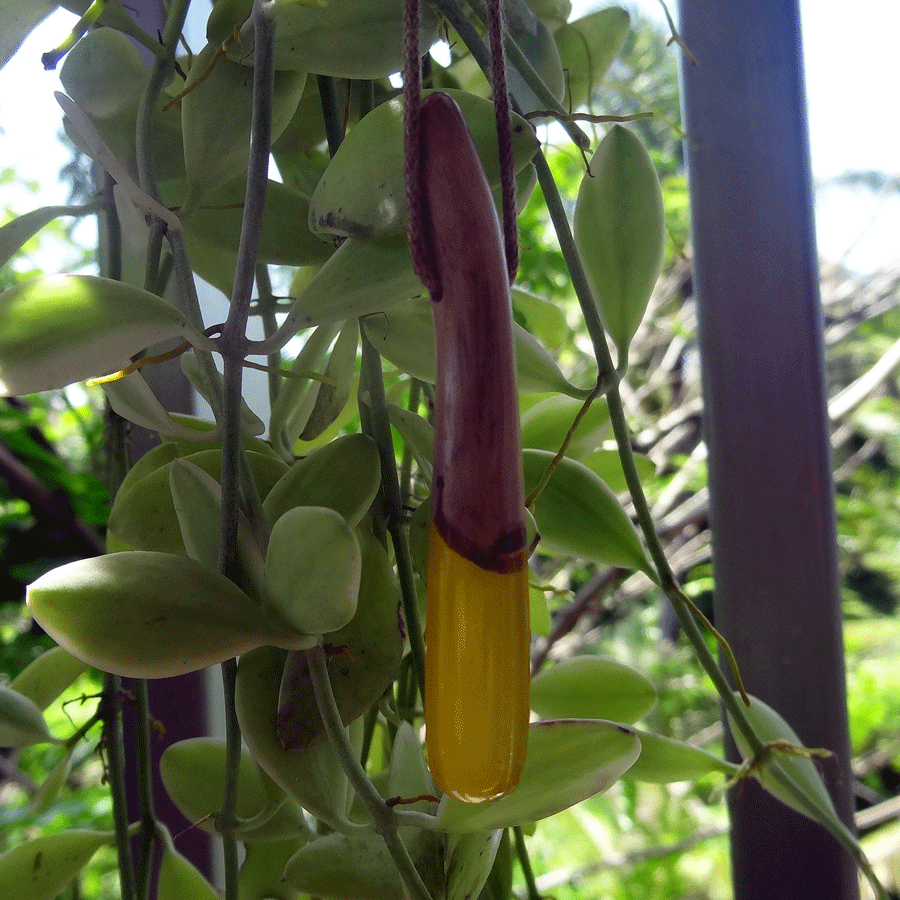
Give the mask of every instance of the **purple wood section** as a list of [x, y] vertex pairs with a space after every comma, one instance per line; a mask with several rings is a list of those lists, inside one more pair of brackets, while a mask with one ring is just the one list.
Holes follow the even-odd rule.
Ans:
[[438, 531], [451, 549], [485, 569], [504, 573], [521, 568], [525, 541], [519, 423], [512, 336], [512, 316], [505, 254], [493, 199], [466, 125], [456, 103], [445, 94], [433, 93], [422, 103], [421, 120], [423, 219], [429, 254], [442, 289], [432, 294], [437, 366], [432, 515]]
[[[828, 424], [825, 402], [817, 258], [814, 237], [798, 7], [794, 0], [738, 5], [714, 0], [683, 0], [680, 5], [682, 35], [699, 65], [681, 64], [705, 405], [705, 433], [709, 451], [716, 622], [733, 647], [748, 690], [779, 710], [808, 746], [831, 748], [837, 756], [819, 765], [843, 820], [853, 820]], [[781, 805], [750, 782], [730, 792], [735, 900], [858, 897], [857, 876], [851, 857], [821, 828]]]

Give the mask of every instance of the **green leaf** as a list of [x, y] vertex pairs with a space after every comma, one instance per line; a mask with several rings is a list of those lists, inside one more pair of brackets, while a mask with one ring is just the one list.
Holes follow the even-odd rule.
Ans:
[[71, 685], [77, 680], [87, 667], [83, 661], [73, 656], [61, 647], [53, 647], [34, 659], [10, 684], [10, 688], [30, 699], [40, 710], [44, 710]]
[[[527, 409], [521, 417], [521, 438], [523, 447], [558, 452], [567, 434], [583, 404], [581, 400], [561, 395], [554, 395], [540, 401]], [[580, 460], [598, 447], [609, 428], [609, 411], [605, 398], [596, 398], [580, 422], [566, 450], [566, 455]]]
[[467, 900], [478, 897], [491, 872], [503, 834], [503, 830], [494, 830], [451, 835], [448, 840], [447, 861], [447, 900]]
[[[338, 651], [328, 659], [328, 670], [336, 704], [345, 725], [354, 721], [371, 707], [390, 685], [399, 668], [405, 643], [397, 585], [391, 562], [384, 547], [370, 535], [362, 540], [362, 572], [359, 596], [355, 615], [345, 627], [324, 636], [326, 644]], [[325, 733], [304, 658], [291, 654], [281, 679], [277, 722], [278, 735], [284, 748], [301, 750], [325, 739]]]
[[265, 644], [303, 646], [304, 640], [283, 622], [267, 618], [259, 607], [228, 579], [185, 557], [156, 552], [132, 551], [69, 563], [42, 576], [27, 589], [26, 599], [33, 616], [58, 643], [86, 662], [106, 672], [139, 678], [160, 678], [202, 669]]
[[[309, 226], [315, 233], [348, 237], [357, 236], [376, 238], [405, 234], [408, 218], [406, 200], [403, 155], [403, 102], [399, 98], [376, 106], [349, 132], [318, 182], [310, 201]], [[446, 90], [460, 106], [490, 185], [499, 185], [500, 177], [496, 126], [492, 102], [465, 91]], [[538, 145], [533, 129], [524, 118], [512, 114], [513, 163], [515, 172], [522, 170], [534, 155]]]
[[324, 375], [330, 382], [317, 382], [313, 388], [316, 392], [315, 402], [299, 438], [304, 441], [311, 441], [320, 436], [338, 417], [348, 402], [356, 371], [357, 350], [359, 343], [359, 328], [357, 319], [349, 319], [343, 326], [333, 348]]
[[554, 35], [563, 65], [568, 74], [571, 107], [579, 107], [590, 104], [591, 97], [624, 44], [630, 27], [630, 17], [627, 11], [620, 7], [608, 7], [588, 14], [559, 28]]
[[[436, 374], [433, 319], [429, 299], [415, 299], [396, 304], [383, 314], [369, 316], [364, 323], [366, 333], [379, 353], [401, 370], [430, 383], [434, 383]], [[514, 322], [513, 329], [515, 348], [518, 388], [520, 392], [543, 392], [556, 391], [582, 398], [587, 393], [568, 382], [552, 358], [535, 337]]]
[[30, 799], [28, 808], [30, 816], [41, 816], [51, 808], [60, 790], [68, 778], [71, 770], [74, 747], [65, 752], [63, 756], [50, 772]]
[[272, 608], [298, 631], [310, 635], [318, 635], [339, 630], [351, 620], [356, 610], [361, 574], [361, 553], [357, 538], [345, 519], [332, 509], [312, 506], [299, 506], [285, 513], [273, 525], [266, 554], [265, 579]]
[[[176, 459], [169, 467], [169, 483], [173, 504], [179, 523], [186, 554], [213, 571], [218, 568], [221, 531], [221, 486], [212, 476], [187, 459]], [[242, 511], [237, 512], [237, 570], [235, 580], [239, 587], [256, 600], [265, 599], [264, 572], [265, 559], [253, 535], [251, 526]]]
[[663, 263], [665, 240], [665, 215], [658, 177], [651, 158], [638, 137], [622, 125], [614, 125], [594, 152], [590, 171], [582, 180], [574, 214], [574, 236], [585, 269], [594, 291], [603, 324], [618, 348], [620, 368], [627, 358], [628, 346], [642, 320]]
[[[198, 197], [246, 172], [249, 158], [251, 117], [253, 97], [253, 68], [220, 57], [221, 43], [209, 43], [194, 57], [185, 84], [186, 93], [181, 102], [185, 165], [188, 181]], [[271, 124], [272, 139], [277, 138], [287, 125], [298, 105], [306, 79], [305, 71], [275, 73], [272, 97]]]
[[299, 506], [317, 506], [336, 510], [353, 528], [359, 523], [375, 499], [381, 480], [380, 458], [374, 441], [365, 434], [353, 434], [339, 437], [294, 463], [273, 487], [264, 500], [264, 511], [269, 522], [273, 523], [287, 512]]
[[[552, 551], [615, 566], [642, 571], [655, 578], [637, 532], [613, 493], [593, 472], [577, 461], [564, 457], [557, 466], [544, 489], [535, 502], [534, 513], [543, 546]], [[526, 449], [523, 453], [525, 488], [526, 495], [537, 485], [554, 456], [552, 452]]]
[[30, 239], [52, 221], [61, 216], [73, 214], [71, 208], [63, 206], [50, 206], [37, 209], [11, 220], [0, 228], [0, 267], [4, 266], [23, 246]]
[[[129, 546], [138, 549], [181, 554], [185, 552], [180, 523], [175, 509], [170, 487], [171, 462], [156, 466], [141, 478], [134, 479], [127, 477], [116, 497], [109, 518], [109, 530], [115, 537]], [[268, 453], [260, 453], [250, 450], [245, 454], [260, 495], [265, 498], [271, 488], [285, 473], [285, 464]], [[196, 466], [216, 480], [221, 477], [222, 454], [220, 448], [187, 454], [182, 459]], [[177, 455], [178, 449], [175, 445], [167, 445], [176, 449], [162, 452], [153, 460], [161, 460], [170, 454]]]
[[579, 656], [570, 658], [544, 669], [531, 680], [530, 707], [543, 718], [602, 718], [618, 722], [631, 723], [641, 718], [655, 706], [657, 696], [655, 688], [645, 675], [616, 660], [594, 656]]
[[[525, 57], [557, 100], [563, 101], [566, 85], [565, 75], [557, 46], [546, 24], [535, 16], [526, 0], [506, 0], [504, 11], [505, 23], [508, 33], [516, 42]], [[547, 104], [536, 96], [514, 66], [509, 66], [508, 79], [510, 93], [525, 112], [546, 108]]]
[[341, 900], [405, 900], [406, 896], [399, 874], [382, 837], [372, 830], [351, 835], [333, 834], [318, 838], [298, 850], [285, 866], [284, 877], [292, 886], [306, 894]]
[[102, 27], [90, 30], [81, 38], [66, 56], [60, 71], [60, 81], [65, 91], [88, 116], [100, 118], [107, 118], [124, 112], [138, 103], [149, 73], [135, 45], [125, 34], [113, 28]]
[[7, 686], [0, 684], [0, 747], [24, 747], [30, 745], [55, 741], [48, 729], [41, 710], [27, 697]]
[[112, 844], [114, 840], [114, 833], [84, 830], [69, 830], [39, 837], [13, 848], [0, 856], [0, 883], [8, 888], [14, 886], [15, 900], [53, 900], [66, 888], [93, 856], [100, 847]]
[[[253, 758], [281, 789], [314, 816], [332, 828], [340, 830], [348, 827], [349, 792], [347, 779], [330, 743], [325, 740], [303, 751], [287, 751], [277, 740], [276, 715], [281, 678], [287, 654], [274, 648], [264, 647], [242, 656], [239, 662], [236, 689], [236, 709], [243, 738]], [[362, 733], [351, 726], [351, 740]]]
[[359, 237], [347, 239], [322, 266], [295, 300], [287, 319], [292, 333], [308, 326], [382, 313], [399, 302], [422, 293], [422, 285], [413, 271], [405, 235], [378, 239]]
[[[380, 79], [399, 71], [403, 68], [403, 0], [343, 0], [339, 3], [326, 3], [291, 0], [278, 0], [274, 4], [276, 31], [275, 66], [280, 69], [295, 69], [337, 78]], [[236, 26], [244, 22], [250, 15], [252, 0], [231, 0], [215, 4], [206, 29], [209, 41], [217, 45], [230, 36]], [[421, 53], [425, 52], [437, 38], [438, 18], [429, 6], [422, 6], [419, 38]], [[252, 48], [252, 23], [248, 23], [241, 32], [240, 39], [228, 51], [232, 59], [243, 61]]]
[[282, 874], [288, 861], [301, 845], [297, 839], [287, 841], [258, 843], [250, 842], [245, 844], [245, 857], [238, 876], [238, 895], [241, 900], [303, 900], [299, 892], [283, 879]]
[[623, 777], [641, 782], [662, 784], [683, 781], [695, 781], [711, 773], [721, 773], [727, 776], [733, 776], [739, 767], [718, 757], [702, 748], [657, 734], [637, 730], [642, 749], [639, 758]]
[[175, 307], [158, 297], [122, 282], [86, 275], [50, 275], [19, 284], [0, 294], [0, 395], [17, 395], [60, 388], [77, 381], [115, 371], [127, 365], [130, 357], [151, 345], [178, 335], [210, 350], [212, 343], [192, 327]]
[[[226, 755], [225, 740], [216, 738], [204, 737], [180, 741], [167, 747], [160, 760], [160, 772], [163, 783], [172, 800], [189, 822], [212, 834], [219, 833], [214, 817], [221, 807]], [[242, 750], [239, 765], [235, 813], [239, 821], [237, 832], [244, 841], [276, 841], [292, 838], [300, 839], [306, 835], [307, 829], [302, 810], [287, 798], [276, 808], [266, 782], [269, 778], [260, 770], [247, 750]], [[249, 822], [254, 819], [258, 820], [254, 825]]]
[[56, 3], [49, 0], [4, 0], [2, 12], [3, 25], [0, 29], [0, 69], [4, 66], [15, 53], [27, 37], [56, 7]]
[[186, 858], [175, 850], [170, 841], [164, 841], [160, 865], [158, 873], [157, 900], [218, 900], [219, 895], [198, 869]]
[[[813, 761], [809, 756], [795, 755], [772, 749], [768, 756], [753, 770], [753, 774], [764, 788], [784, 803], [802, 814], [832, 830], [846, 829], [838, 817], [829, 794]], [[744, 707], [744, 712], [757, 735], [763, 743], [780, 742], [802, 748], [803, 744], [795, 732], [779, 713], [752, 695], [750, 707]], [[730, 727], [736, 745], [744, 760], [750, 759], [753, 755], [742, 732], [737, 729], [729, 716]], [[791, 782], [799, 796], [785, 786], [775, 774], [776, 769], [783, 778]], [[736, 693], [737, 700], [742, 703], [740, 696]]]
[[426, 419], [411, 411], [388, 402], [387, 407], [390, 424], [397, 430], [412, 454], [424, 478], [430, 483], [432, 471], [434, 440], [434, 428]]
[[552, 815], [607, 789], [625, 773], [639, 756], [640, 742], [634, 731], [626, 726], [599, 720], [561, 720], [535, 723], [529, 727], [528, 748], [524, 767], [518, 787], [510, 794], [492, 803], [469, 804], [444, 795], [438, 813], [440, 828], [451, 833], [482, 831], [519, 825]]
[[[628, 489], [618, 449], [598, 449], [581, 458], [580, 462], [596, 474], [616, 495], [626, 493]], [[634, 463], [642, 483], [656, 474], [656, 466], [647, 456], [637, 453], [633, 453]]]

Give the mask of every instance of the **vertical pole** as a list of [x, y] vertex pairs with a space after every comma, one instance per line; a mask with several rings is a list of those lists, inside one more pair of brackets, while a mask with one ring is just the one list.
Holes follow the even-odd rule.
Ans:
[[[808, 746], [827, 747], [836, 754], [820, 766], [841, 819], [852, 824], [852, 799], [830, 455], [817, 272], [797, 0], [734, 5], [716, 0], [681, 0], [681, 33], [699, 65], [683, 65], [682, 75], [705, 411], [704, 426], [709, 455], [716, 622], [733, 647], [748, 690], [782, 713]], [[859, 897], [854, 862], [824, 830], [780, 804], [751, 782], [729, 792], [735, 900]]]
[[[162, 782], [159, 770], [160, 758], [166, 747], [175, 742], [207, 733], [207, 693], [205, 673], [201, 671], [163, 680], [152, 680], [148, 683], [150, 711], [164, 729], [162, 734], [153, 733], [151, 746], [154, 802], [156, 815], [176, 837], [176, 848], [209, 877], [212, 870], [212, 847], [208, 834], [198, 827], [191, 827], [169, 798]], [[162, 404], [168, 411], [193, 413], [193, 391], [177, 360], [144, 369], [144, 375]], [[137, 781], [135, 777], [136, 753], [134, 738], [136, 725], [133, 707], [126, 704], [123, 718], [125, 731], [128, 801], [130, 821], [136, 821], [138, 817]], [[162, 34], [166, 20], [166, 5], [160, 0], [130, 0], [126, 9], [150, 35]], [[133, 463], [160, 441], [155, 434], [137, 426], [130, 429], [129, 442]], [[134, 283], [142, 284], [143, 269], [134, 273]], [[139, 46], [138, 51], [147, 56], [145, 49]]]

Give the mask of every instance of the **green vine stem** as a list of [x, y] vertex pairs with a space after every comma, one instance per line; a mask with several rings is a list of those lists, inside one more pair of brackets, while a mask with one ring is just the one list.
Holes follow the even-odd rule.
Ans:
[[424, 658], [425, 650], [411, 557], [403, 519], [402, 500], [385, 397], [381, 357], [368, 339], [365, 328], [361, 326], [362, 360], [362, 373], [368, 388], [368, 404], [381, 462], [382, 484], [387, 505], [387, 525], [396, 559], [406, 628], [419, 691], [424, 697]]
[[341, 143], [343, 139], [343, 124], [338, 107], [336, 86], [332, 77], [323, 75], [316, 75], [325, 127], [329, 156], [333, 157]]
[[122, 900], [136, 900], [135, 883], [126, 798], [124, 749], [121, 716], [121, 680], [119, 676], [104, 673], [101, 709], [103, 722], [102, 743], [106, 756], [106, 772], [111, 796], [121, 894]]
[[145, 900], [149, 899], [150, 882], [156, 827], [153, 793], [152, 760], [151, 748], [152, 718], [149, 708], [149, 694], [146, 680], [136, 678], [133, 682], [136, 718], [137, 783], [141, 830], [141, 840], [137, 871], [136, 887], [137, 897]]
[[165, 26], [148, 81], [140, 97], [137, 114], [136, 133], [136, 154], [139, 183], [143, 191], [154, 200], [159, 199], [152, 156], [152, 137], [156, 105], [163, 87], [174, 70], [177, 46], [181, 36], [190, 0], [171, 0]]
[[[264, 520], [243, 451], [240, 415], [242, 396], [243, 361], [247, 350], [246, 328], [250, 310], [268, 173], [273, 99], [275, 26], [273, 4], [268, 0], [255, 0], [252, 15], [254, 30], [253, 103], [246, 193], [235, 275], [229, 311], [220, 339], [220, 351], [223, 358], [223, 411], [219, 424], [222, 436], [222, 498], [219, 569], [227, 577], [235, 581], [237, 574], [237, 526], [241, 499], [255, 531], [264, 530]], [[223, 662], [221, 666], [226, 714], [226, 758], [222, 800], [218, 821], [225, 857], [225, 900], [237, 900], [239, 865], [235, 813], [241, 744], [240, 729], [235, 709], [236, 659]]]
[[523, 831], [520, 826], [513, 826], [513, 833], [516, 852], [526, 884], [527, 900], [541, 900], [541, 896], [537, 888], [535, 879], [526, 845]]
[[373, 828], [382, 838], [400, 874], [410, 900], [433, 900], [399, 835], [397, 828], [397, 816], [393, 808], [387, 805], [366, 774], [349, 741], [336, 704], [327, 669], [327, 659], [321, 644], [305, 651], [312, 686], [326, 733], [331, 744], [350, 783], [371, 816]]
[[[256, 280], [258, 295], [258, 309], [263, 329], [264, 336], [268, 337], [276, 331], [278, 326], [276, 315], [277, 302], [274, 296], [267, 264], [259, 263], [256, 266]], [[276, 350], [268, 355], [267, 362], [267, 381], [270, 406], [274, 404], [281, 386], [281, 378], [279, 374], [282, 361], [280, 351]]]

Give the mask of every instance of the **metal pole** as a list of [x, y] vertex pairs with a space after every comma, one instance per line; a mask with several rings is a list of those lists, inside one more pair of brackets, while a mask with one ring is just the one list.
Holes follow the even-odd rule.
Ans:
[[[748, 690], [779, 710], [808, 746], [827, 747], [836, 754], [820, 766], [841, 818], [852, 823], [852, 801], [828, 423], [825, 402], [823, 352], [797, 0], [735, 5], [717, 0], [680, 0], [681, 33], [699, 65], [683, 64], [682, 76], [705, 410], [705, 437], [708, 444], [716, 620], [736, 654]], [[729, 793], [735, 900], [859, 897], [854, 862], [826, 832], [746, 782]]]

